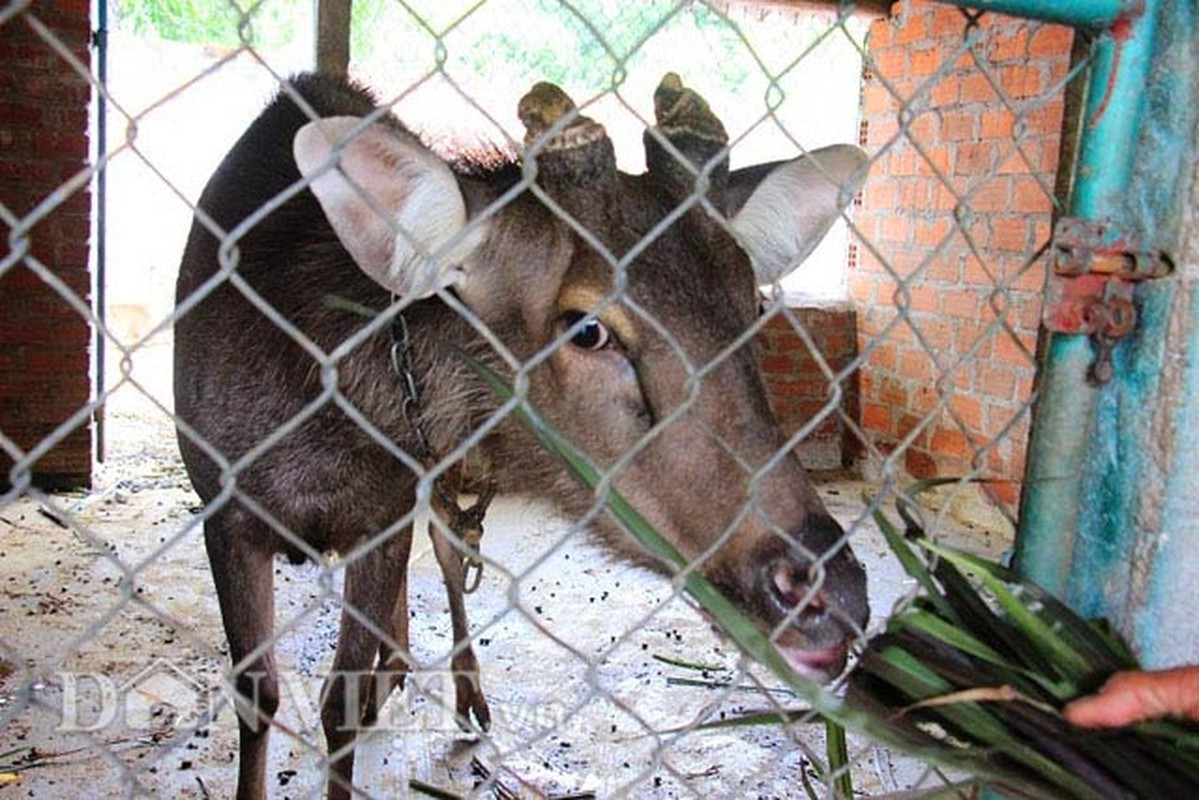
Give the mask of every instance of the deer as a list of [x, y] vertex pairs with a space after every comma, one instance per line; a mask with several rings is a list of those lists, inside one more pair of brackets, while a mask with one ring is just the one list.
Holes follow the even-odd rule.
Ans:
[[[456, 708], [461, 720], [485, 727], [490, 717], [470, 642], [463, 597], [464, 558], [479, 556], [453, 519], [467, 463], [489, 492], [518, 491], [547, 499], [568, 514], [586, 515], [598, 496], [574, 479], [481, 377], [479, 364], [513, 385], [689, 563], [759, 625], [793, 669], [820, 681], [838, 675], [869, 617], [865, 573], [772, 416], [752, 335], [759, 315], [760, 289], [796, 269], [842, 214], [863, 180], [869, 161], [855, 145], [832, 145], [783, 161], [731, 170], [727, 131], [701, 96], [670, 73], [654, 93], [655, 123], [645, 129], [646, 171], [620, 172], [607, 131], [553, 84], [537, 83], [517, 104], [526, 131], [522, 153], [497, 160], [438, 156], [365, 89], [339, 76], [308, 74], [292, 77], [229, 151], [200, 196], [177, 278], [174, 382], [179, 446], [191, 481], [203, 502], [204, 540], [229, 651], [239, 730], [238, 798], [265, 797], [268, 733], [281, 699], [274, 645], [273, 559], [279, 554], [345, 571], [340, 629], [321, 707], [331, 799], [352, 795], [355, 738], [413, 665], [408, 650], [407, 568], [417, 510], [434, 509], [433, 540], [446, 581], [453, 621]], [[675, 571], [634, 541], [610, 515], [592, 513], [593, 536], [614, 555], [667, 574]]]

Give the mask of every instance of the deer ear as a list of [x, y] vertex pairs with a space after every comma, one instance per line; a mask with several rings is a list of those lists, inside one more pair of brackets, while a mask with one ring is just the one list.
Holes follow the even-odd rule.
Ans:
[[[730, 175], [730, 194], [734, 199], [748, 191], [748, 196], [732, 219], [732, 227], [742, 245], [751, 256], [759, 284], [764, 285], [780, 280], [795, 269], [815, 248], [852, 199], [866, 177], [867, 155], [858, 148], [848, 145], [837, 145], [812, 151], [800, 158], [780, 163], [768, 169], [752, 168]], [[745, 186], [746, 182], [756, 182], [751, 191]]]
[[337, 236], [359, 267], [378, 283], [405, 297], [424, 297], [466, 278], [463, 265], [484, 237], [479, 225], [467, 227], [465, 202], [454, 175], [446, 165], [408, 133], [379, 122], [367, 123], [357, 117], [331, 117], [307, 123], [295, 134], [292, 149], [297, 166], [322, 207]]

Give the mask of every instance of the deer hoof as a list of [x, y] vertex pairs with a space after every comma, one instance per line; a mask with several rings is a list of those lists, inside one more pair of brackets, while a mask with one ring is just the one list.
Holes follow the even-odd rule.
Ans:
[[465, 731], [470, 731], [473, 725], [479, 731], [489, 731], [491, 719], [489, 707], [479, 684], [478, 675], [460, 675], [456, 676], [456, 707], [459, 726]]

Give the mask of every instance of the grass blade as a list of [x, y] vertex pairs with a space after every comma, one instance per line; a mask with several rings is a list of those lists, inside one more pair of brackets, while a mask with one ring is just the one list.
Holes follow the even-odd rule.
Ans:
[[1068, 681], [1081, 691], [1081, 684], [1094, 673], [1095, 667], [1061, 635], [1060, 629], [1048, 624], [1037, 612], [1036, 608], [1023, 600], [1023, 585], [1009, 583], [994, 565], [980, 558], [924, 540], [921, 546], [960, 569], [973, 571], [989, 592], [993, 595], [1005, 614], [1025, 635], [1027, 641], [1050, 663], [1050, 667], [1062, 678]]
[[849, 762], [848, 747], [845, 728], [833, 720], [825, 718], [826, 740], [826, 755], [834, 800], [853, 800], [853, 788]]
[[[753, 712], [726, 717], [718, 720], [712, 720], [694, 726], [694, 730], [715, 730], [729, 728], [789, 725], [798, 724], [814, 724], [822, 719], [809, 708], [796, 708]], [[682, 728], [666, 731], [669, 732], [680, 732], [690, 728]]]
[[[869, 671], [917, 701], [900, 709], [898, 715], [939, 722], [947, 730], [942, 743], [952, 747], [970, 748], [978, 760], [992, 760], [997, 756], [1005, 756], [1022, 769], [1005, 771], [1005, 782], [1013, 782], [1013, 787], [1028, 793], [1035, 788], [1037, 795], [1061, 798], [1062, 789], [1070, 793], [1065, 796], [1082, 800], [1104, 800], [1107, 796], [1039, 752], [1018, 736], [993, 713], [974, 701], [927, 704], [951, 696], [960, 688], [939, 674], [924, 661], [903, 648], [892, 645], [870, 654], [878, 657]], [[1013, 780], [1022, 773], [1025, 780], [1015, 785]], [[1057, 787], [1057, 791], [1050, 790], [1046, 784]], [[1036, 777], [1029, 786], [1030, 775]]]
[[901, 624], [905, 627], [921, 632], [959, 651], [989, 663], [1004, 670], [1019, 673], [1025, 672], [1022, 667], [1012, 663], [997, 651], [982, 642], [969, 632], [936, 615], [926, 612], [916, 606], [901, 613]]
[[924, 562], [908, 544], [904, 535], [900, 533], [881, 509], [875, 509], [871, 515], [906, 573], [916, 581], [924, 592], [924, 596], [935, 605], [938, 611], [943, 617], [956, 620], [957, 616], [955, 609], [943, 597], [932, 574]]

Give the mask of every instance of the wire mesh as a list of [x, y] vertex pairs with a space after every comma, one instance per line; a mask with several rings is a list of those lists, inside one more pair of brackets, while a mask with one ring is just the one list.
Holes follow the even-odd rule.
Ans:
[[[0, 446], [11, 464], [0, 506], [9, 611], [0, 625], [0, 776], [37, 794], [224, 796], [235, 791], [238, 715], [249, 693], [232, 685], [228, 649], [202, 544], [204, 528], [236, 509], [308, 562], [274, 562], [274, 635], [250, 650], [242, 666], [273, 648], [281, 680], [266, 773], [271, 796], [321, 796], [328, 768], [321, 695], [343, 615], [395, 646], [407, 645], [408, 680], [357, 738], [355, 787], [368, 796], [628, 797], [833, 797], [842, 771], [865, 796], [944, 786], [956, 778], [851, 734], [848, 767], [830, 769], [819, 715], [710, 628], [682, 591], [682, 575], [707, 570], [733, 547], [747, 518], [770, 517], [760, 501], [773, 469], [832, 429], [841, 472], [817, 483], [818, 500], [845, 529], [834, 549], [849, 545], [868, 566], [873, 619], [853, 632], [858, 648], [913, 597], [869, 518], [915, 478], [961, 476], [927, 508], [929, 531], [996, 556], [1007, 546], [1023, 462], [1044, 269], [1070, 78], [1076, 75], [1070, 30], [921, 3], [900, 4], [887, 19], [849, 10], [800, 12], [748, 3], [357, 2], [351, 70], [443, 157], [506, 158], [523, 149], [515, 101], [535, 80], [554, 80], [609, 131], [623, 169], [636, 173], [658, 79], [682, 60], [698, 71], [683, 75], [727, 121], [732, 166], [801, 155], [833, 141], [851, 141], [867, 151], [869, 175], [817, 262], [831, 280], [766, 285], [760, 316], [703, 357], [671, 320], [678, 297], [709, 306], [718, 287], [688, 287], [659, 308], [628, 288], [636, 263], [690, 213], [732, 225], [709, 191], [713, 165], [692, 168], [695, 184], [625, 249], [615, 248], [595, 220], [538, 183], [539, 145], [480, 218], [487, 223], [523, 201], [549, 210], [615, 278], [583, 318], [528, 347], [487, 322], [467, 294], [439, 293], [524, 396], [591, 320], [619, 308], [625, 322], [671, 353], [684, 395], [640, 440], [606, 463], [601, 486], [614, 487], [667, 432], [696, 416], [701, 391], [756, 341], [772, 386], [814, 385], [768, 457], [746, 457], [705, 419], [694, 435], [718, 441], [728, 482], [746, 486], [750, 500], [672, 581], [612, 558], [587, 532], [604, 521], [604, 495], [565, 516], [530, 498], [507, 494], [494, 503], [481, 547], [486, 577], [466, 602], [492, 728], [465, 734], [455, 697], [466, 651], [450, 631], [444, 580], [423, 530], [456, 541], [460, 534], [437, 516], [436, 489], [516, 407], [496, 401], [475, 413], [475, 430], [428, 462], [345, 389], [353, 358], [373, 348], [385, 354], [384, 395], [399, 408], [403, 394], [389, 357], [392, 325], [417, 309], [407, 297], [358, 321], [351, 336], [329, 347], [240, 269], [247, 236], [308, 184], [300, 183], [229, 230], [195, 203], [215, 164], [171, 151], [175, 139], [224, 141], [217, 158], [308, 57], [306, 4], [271, 0], [246, 8], [218, 2], [172, 16], [166, 4], [116, 3], [111, 54], [137, 54], [102, 83], [53, 8], [17, 1], [0, 10], [0, 41], [20, 41], [13, 58], [42, 59], [108, 108], [110, 144], [73, 175], [26, 201], [17, 181], [0, 193], [8, 246], [0, 267], [6, 293], [32, 283], [50, 309], [99, 330], [110, 366], [90, 401], [71, 407], [31, 442], [22, 430], [0, 428]], [[196, 421], [175, 414], [169, 354], [174, 333], [211, 298], [237, 297], [303, 352], [310, 393], [246, 448], [226, 453]], [[335, 410], [390, 456], [397, 473], [417, 475], [413, 508], [380, 502], [379, 524], [334, 554], [248, 483], [262, 462]], [[37, 241], [102, 172], [111, 179], [107, 203], [110, 301], [102, 311]], [[47, 492], [38, 471], [98, 415], [105, 417], [107, 453], [88, 492]], [[219, 239], [219, 269], [176, 306], [171, 295], [185, 230], [157, 251], [142, 242], [192, 216]], [[412, 546], [390, 579], [401, 581], [408, 642], [343, 596], [346, 585]], [[201, 502], [180, 460], [173, 434], [215, 462], [221, 477]], [[801, 609], [825, 587], [832, 557], [819, 553]], [[823, 92], [828, 113], [805, 100], [819, 82], [851, 87]], [[461, 367], [421, 375], [439, 398], [436, 380], [463, 380]], [[203, 111], [202, 130], [175, 121], [189, 103]], [[787, 349], [803, 353], [808, 374], [793, 375]], [[787, 416], [787, 388], [770, 397], [780, 417]], [[849, 354], [828, 349], [836, 333], [850, 338]], [[702, 517], [710, 496], [688, 498]], [[799, 309], [815, 296], [827, 314]], [[228, 356], [255, 357], [248, 343]], [[463, 407], [477, 399], [448, 392]]]

